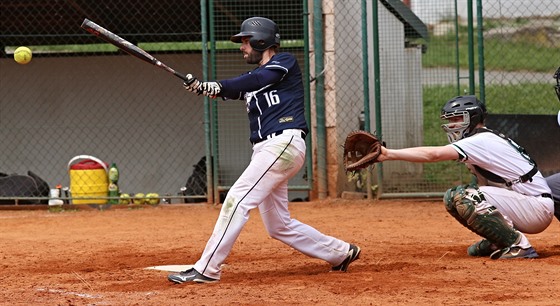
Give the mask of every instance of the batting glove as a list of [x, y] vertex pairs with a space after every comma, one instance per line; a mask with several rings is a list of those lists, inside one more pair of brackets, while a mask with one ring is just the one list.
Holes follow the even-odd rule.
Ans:
[[200, 94], [207, 96], [211, 98], [216, 98], [221, 91], [222, 87], [222, 85], [218, 82], [201, 82], [200, 87], [201, 90]]
[[190, 74], [187, 74], [186, 77], [188, 80], [183, 83], [184, 88], [189, 91], [195, 93], [200, 94], [199, 89], [201, 83], [197, 78]]
[[219, 93], [221, 92], [222, 86], [219, 82], [201, 82], [195, 77], [190, 74], [187, 74], [188, 81], [183, 83], [184, 88], [189, 91], [195, 93], [199, 95], [203, 95], [207, 96], [211, 98], [216, 98]]

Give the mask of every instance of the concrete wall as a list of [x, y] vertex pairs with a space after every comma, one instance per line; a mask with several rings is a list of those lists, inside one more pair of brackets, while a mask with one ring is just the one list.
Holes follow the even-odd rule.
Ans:
[[[75, 156], [83, 154], [92, 155], [109, 163], [115, 162], [121, 171], [120, 187], [126, 192], [141, 192], [176, 193], [185, 183], [192, 170], [192, 166], [204, 153], [203, 99], [184, 92], [180, 80], [163, 71], [129, 56], [45, 57], [36, 56], [30, 64], [24, 66], [16, 64], [12, 59], [0, 59], [0, 149], [0, 171], [10, 173], [23, 173], [30, 169], [43, 177], [50, 185], [69, 185], [67, 163]], [[199, 56], [161, 55], [161, 60], [177, 67], [186, 67], [185, 62], [193, 70], [201, 70]]]
[[[423, 124], [421, 51], [420, 47], [404, 48], [404, 26], [394, 15], [380, 6], [379, 17], [380, 73], [382, 123], [382, 132], [384, 140], [390, 148], [400, 148], [418, 146], [423, 144]], [[393, 162], [383, 164], [383, 172], [384, 180], [391, 184], [402, 179], [403, 175], [408, 179], [421, 176], [422, 164], [402, 162]], [[372, 130], [375, 129], [375, 108], [372, 106], [370, 115], [372, 119]], [[375, 88], [372, 71], [370, 88]], [[375, 96], [371, 95], [370, 100], [375, 102]]]

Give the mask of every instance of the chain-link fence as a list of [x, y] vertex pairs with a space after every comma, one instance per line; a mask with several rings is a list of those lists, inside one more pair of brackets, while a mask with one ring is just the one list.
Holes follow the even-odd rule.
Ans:
[[[522, 114], [531, 118], [492, 115], [488, 123], [490, 127], [510, 127], [503, 132], [521, 142], [535, 158], [545, 174], [560, 171], [557, 158], [560, 144], [557, 134], [556, 114], [558, 106], [553, 89], [554, 80], [552, 76], [560, 63], [558, 48], [560, 33], [560, 3], [551, 0], [535, 1], [383, 1], [366, 2], [367, 12], [366, 22], [361, 17], [364, 1], [333, 1], [333, 19], [325, 18], [326, 28], [334, 28], [336, 57], [331, 61], [327, 61], [327, 73], [333, 72], [332, 80], [336, 83], [336, 94], [328, 98], [327, 103], [336, 100], [337, 109], [327, 113], [327, 126], [337, 130], [333, 147], [340, 146], [347, 132], [360, 126], [365, 126], [383, 137], [389, 147], [398, 148], [422, 145], [443, 145], [448, 143], [439, 118], [441, 106], [452, 97], [463, 94], [475, 94], [485, 101], [491, 114]], [[403, 162], [390, 162], [378, 167], [369, 177], [367, 169], [347, 176], [348, 184], [341, 189], [363, 192], [377, 192], [381, 196], [419, 196], [440, 195], [449, 187], [470, 181], [470, 175], [462, 165], [454, 162], [419, 164]], [[368, 63], [368, 74], [361, 74], [364, 61]], [[338, 180], [342, 186], [345, 173], [339, 170]], [[531, 126], [522, 126], [520, 121], [537, 123]], [[365, 110], [365, 124], [358, 119]], [[367, 52], [360, 48], [368, 39]], [[370, 95], [363, 95], [362, 85]], [[367, 38], [360, 34], [368, 30]]]
[[[84, 185], [83, 197], [97, 197], [105, 181], [98, 181], [99, 163], [93, 163], [94, 169], [88, 167], [92, 160], [99, 159], [108, 165], [115, 162], [120, 172], [118, 186], [122, 194], [157, 193], [163, 198], [176, 198], [172, 201], [207, 201], [207, 180], [214, 190], [226, 190], [241, 172], [250, 157], [248, 122], [243, 101], [224, 103], [210, 102], [184, 91], [179, 80], [122, 52], [80, 28], [83, 18], [88, 18], [149, 52], [167, 65], [202, 78], [227, 78], [252, 69], [244, 61], [238, 45], [229, 42], [229, 37], [238, 32], [241, 22], [249, 16], [262, 15], [274, 19], [282, 29], [283, 49], [296, 53], [303, 64], [304, 60], [303, 43], [303, 1], [282, 1], [273, 5], [266, 1], [125, 1], [9, 1], [1, 2], [0, 38], [1, 52], [0, 138], [3, 144], [0, 149], [0, 173], [25, 175], [30, 171], [37, 174], [53, 189], [59, 184], [76, 192]], [[33, 50], [33, 59], [28, 65], [18, 65], [12, 60], [15, 49], [24, 45]], [[15, 191], [11, 183], [0, 197], [40, 195], [48, 197], [48, 193]], [[306, 186], [304, 169], [294, 184]], [[83, 175], [92, 182], [71, 182], [78, 175]], [[295, 191], [291, 198], [305, 197]], [[208, 48], [202, 45], [202, 41], [210, 41]], [[213, 167], [207, 172], [206, 161]]]
[[[9, 1], [1, 1], [0, 41], [4, 55], [0, 62], [0, 84], [2, 95], [0, 99], [0, 172], [26, 174], [29, 169], [45, 180], [50, 188], [71, 186], [69, 168], [88, 159], [83, 158], [69, 164], [74, 157], [83, 155], [95, 157], [109, 164], [115, 163], [120, 171], [119, 187], [122, 193], [157, 193], [161, 196], [169, 195], [177, 197], [181, 187], [185, 187], [199, 160], [205, 156], [204, 110], [202, 100], [189, 95], [183, 90], [179, 80], [120, 51], [79, 27], [85, 17], [147, 50], [163, 62], [180, 70], [201, 71], [201, 11], [199, 1], [108, 1]], [[17, 65], [12, 58], [13, 49], [24, 44], [33, 51], [33, 60], [25, 65]], [[97, 188], [83, 191], [84, 195], [98, 195]], [[206, 175], [194, 183], [206, 187]], [[91, 174], [90, 169], [78, 169], [87, 177]]]
[[[447, 143], [445, 135], [438, 126], [442, 123], [438, 119], [440, 107], [451, 97], [463, 94], [475, 94], [486, 103], [491, 114], [488, 124], [491, 128], [510, 127], [501, 131], [523, 144], [537, 161], [544, 175], [560, 171], [558, 160], [560, 138], [556, 137], [558, 129], [555, 118], [558, 108], [552, 85], [556, 81], [551, 77], [560, 64], [560, 3], [552, 0], [532, 1], [466, 1], [450, 0], [446, 1], [412, 1], [412, 9], [429, 29], [429, 41], [423, 54], [421, 72], [423, 103], [423, 145], [441, 145]], [[442, 192], [454, 184], [470, 181], [470, 176], [460, 164], [450, 163], [425, 164], [419, 169], [397, 176], [395, 185], [386, 179], [384, 192], [424, 192]], [[500, 114], [519, 114], [530, 118], [504, 116]], [[406, 133], [415, 133], [414, 128], [409, 127]], [[387, 189], [404, 184], [408, 185], [392, 190]], [[529, 126], [520, 124], [520, 122], [534, 122]], [[415, 73], [408, 70], [397, 70], [403, 73]], [[409, 111], [403, 108], [393, 114]], [[401, 134], [403, 138], [410, 138], [409, 134]], [[407, 145], [415, 144], [406, 139]], [[386, 139], [390, 145], [394, 139]], [[383, 131], [387, 131], [384, 120]], [[384, 171], [384, 178], [389, 174]]]
[[[345, 174], [341, 162], [341, 146], [348, 131], [363, 128], [378, 132], [392, 149], [420, 145], [442, 145], [448, 142], [440, 128], [439, 109], [450, 97], [465, 93], [474, 93], [486, 102], [491, 113], [552, 116], [558, 108], [554, 99], [552, 74], [560, 63], [560, 2], [552, 0], [524, 1], [481, 1], [454, 0], [436, 1], [361, 0], [285, 1], [175, 1], [39, 1], [7, 0], [0, 3], [0, 173], [28, 175], [28, 170], [46, 182], [31, 194], [48, 196], [44, 188], [72, 187], [70, 169], [88, 175], [98, 172], [79, 163], [89, 156], [117, 166], [120, 171], [119, 186], [122, 193], [156, 193], [174, 201], [207, 201], [207, 189], [212, 193], [208, 199], [217, 201], [248, 164], [251, 148], [248, 138], [248, 123], [243, 102], [206, 100], [185, 92], [177, 78], [123, 53], [80, 28], [83, 19], [88, 18], [143, 48], [177, 70], [208, 79], [225, 79], [252, 69], [243, 59], [237, 45], [228, 41], [245, 18], [258, 15], [274, 19], [280, 27], [283, 51], [293, 52], [299, 60], [308, 97], [306, 102], [311, 130], [307, 165], [291, 183], [291, 199], [306, 198], [309, 190], [319, 196], [339, 196], [344, 190], [401, 196], [439, 194], [452, 185], [470, 179], [463, 167], [457, 163], [417, 164], [394, 162], [386, 163], [370, 173]], [[18, 65], [13, 60], [13, 50], [24, 45], [34, 51], [30, 64]], [[10, 193], [0, 193], [2, 199], [18, 197], [9, 186]], [[472, 13], [466, 6], [473, 2]]]

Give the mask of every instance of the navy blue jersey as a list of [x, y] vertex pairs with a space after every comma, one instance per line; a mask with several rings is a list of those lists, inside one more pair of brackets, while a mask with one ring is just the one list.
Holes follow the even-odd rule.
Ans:
[[[253, 70], [248, 74], [270, 74], [270, 70], [276, 73], [281, 72], [281, 76], [277, 82], [266, 84], [260, 84], [261, 87], [252, 91], [244, 93], [250, 125], [250, 141], [254, 143], [265, 138], [268, 135], [287, 129], [300, 129], [307, 133], [308, 129], [305, 118], [304, 99], [304, 92], [301, 72], [296, 59], [291, 53], [277, 53], [267, 63]], [[232, 93], [233, 88], [229, 86], [235, 80], [226, 80], [222, 82], [224, 88], [224, 92], [229, 92], [224, 96], [232, 98], [236, 98], [240, 95]], [[245, 84], [250, 86], [255, 84]]]

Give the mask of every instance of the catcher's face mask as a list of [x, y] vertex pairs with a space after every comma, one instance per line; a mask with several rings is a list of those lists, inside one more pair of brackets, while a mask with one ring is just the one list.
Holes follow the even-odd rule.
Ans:
[[465, 111], [459, 113], [447, 114], [441, 115], [441, 119], [448, 120], [448, 123], [441, 125], [442, 129], [446, 132], [449, 142], [452, 143], [461, 139], [464, 138], [466, 132], [470, 124], [470, 117], [469, 112]]

